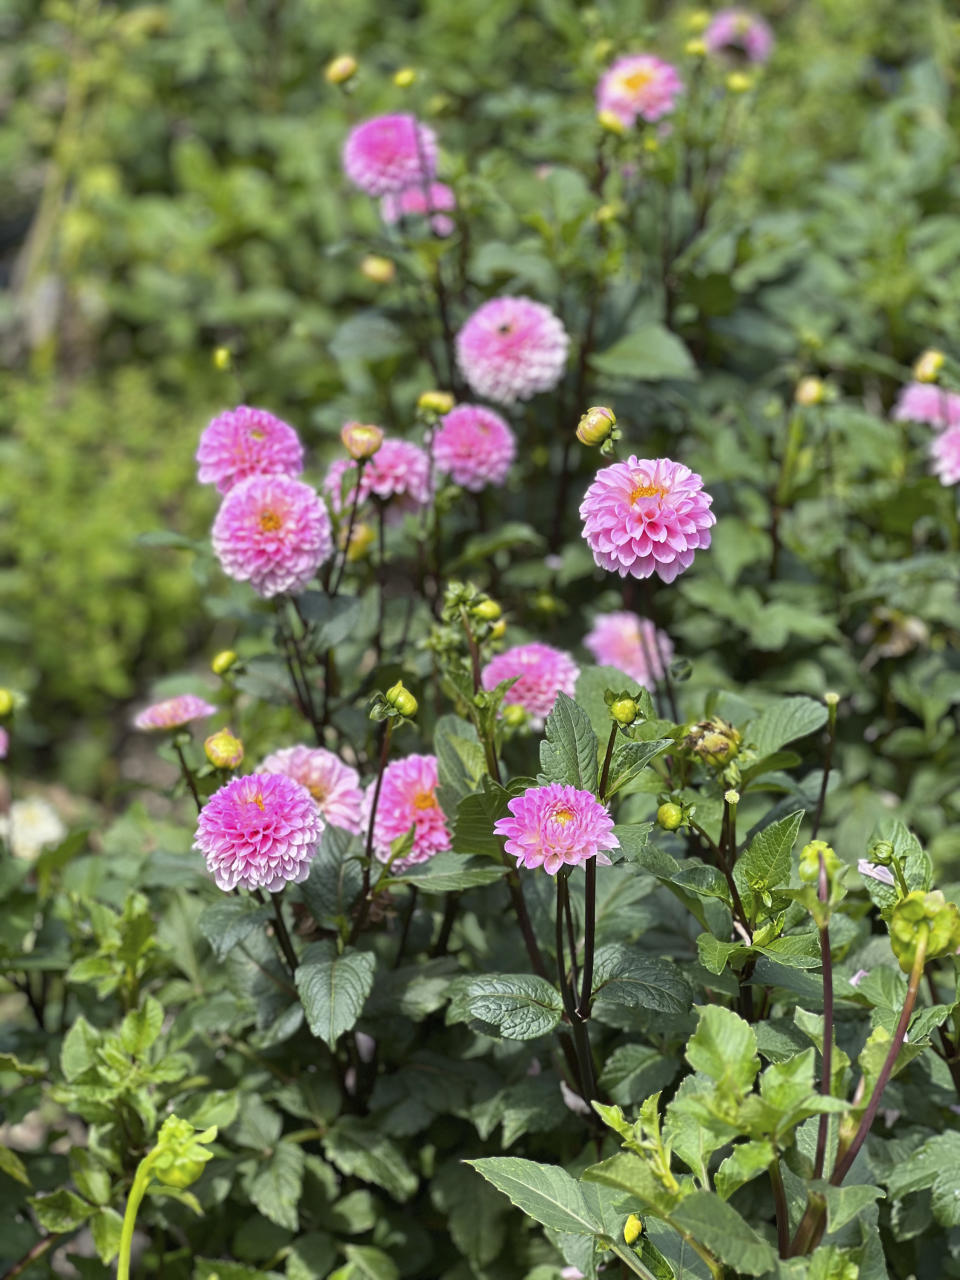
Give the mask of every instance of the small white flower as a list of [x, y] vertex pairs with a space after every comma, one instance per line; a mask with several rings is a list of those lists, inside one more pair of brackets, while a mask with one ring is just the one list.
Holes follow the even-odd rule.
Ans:
[[9, 847], [13, 857], [33, 862], [44, 849], [60, 843], [66, 835], [66, 827], [55, 809], [49, 802], [38, 796], [32, 796], [12, 804], [8, 815], [0, 815], [0, 837]]

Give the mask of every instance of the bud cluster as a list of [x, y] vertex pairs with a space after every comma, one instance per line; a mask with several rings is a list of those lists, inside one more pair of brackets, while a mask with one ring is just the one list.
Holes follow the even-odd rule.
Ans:
[[909, 973], [914, 965], [921, 926], [927, 926], [926, 958], [930, 959], [957, 952], [960, 948], [960, 910], [938, 890], [925, 893], [920, 889], [909, 893], [897, 903], [893, 910], [889, 925], [891, 946], [902, 970]]

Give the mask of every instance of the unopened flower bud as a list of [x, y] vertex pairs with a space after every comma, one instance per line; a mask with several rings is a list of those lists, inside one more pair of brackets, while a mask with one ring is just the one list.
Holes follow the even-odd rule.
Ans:
[[512, 728], [518, 728], [524, 725], [528, 719], [526, 709], [521, 704], [515, 703], [510, 703], [503, 706], [502, 711], [502, 717], [505, 724]]
[[362, 260], [360, 267], [361, 273], [371, 282], [379, 284], [389, 284], [396, 276], [396, 265], [391, 259], [376, 255], [368, 255]]
[[614, 721], [621, 726], [629, 726], [635, 721], [639, 713], [638, 705], [634, 699], [628, 698], [621, 698], [611, 704], [609, 710]]
[[620, 210], [618, 205], [613, 204], [604, 204], [597, 209], [594, 216], [597, 223], [603, 225], [615, 221], [619, 215]]
[[393, 81], [396, 86], [403, 88], [411, 86], [415, 81], [417, 77], [416, 71], [410, 67], [405, 67], [400, 69], [394, 74]]
[[642, 1220], [638, 1215], [631, 1213], [624, 1224], [623, 1231], [624, 1240], [627, 1245], [633, 1245], [641, 1235], [644, 1229], [644, 1225]]
[[14, 701], [13, 696], [10, 690], [6, 688], [0, 688], [0, 716], [7, 716], [11, 714], [14, 708]]
[[928, 930], [926, 957], [930, 959], [955, 951], [960, 943], [960, 912], [954, 903], [948, 902], [941, 891], [924, 892], [918, 889], [908, 894], [895, 905], [889, 926], [891, 946], [902, 970], [909, 973], [915, 961], [918, 935], [921, 925], [926, 925]]
[[710, 23], [712, 16], [709, 10], [703, 9], [699, 9], [693, 11], [685, 17], [683, 24], [685, 29], [692, 33], [696, 33], [703, 32]]
[[227, 649], [217, 653], [211, 661], [211, 668], [214, 673], [218, 675], [224, 675], [237, 661], [238, 655], [231, 649]]
[[616, 423], [616, 417], [611, 408], [603, 406], [594, 406], [581, 416], [576, 432], [577, 439], [583, 444], [589, 446], [595, 446], [600, 444], [609, 437]]
[[494, 599], [488, 598], [480, 601], [473, 606], [471, 611], [475, 617], [481, 620], [492, 622], [497, 620], [501, 615], [502, 611], [500, 606]]
[[837, 706], [840, 700], [840, 693], [829, 691], [823, 694], [823, 700], [828, 708], [835, 707]]
[[505, 619], [501, 618], [495, 622], [491, 628], [490, 635], [492, 639], [500, 639], [505, 635], [507, 627]]
[[695, 37], [688, 40], [685, 44], [684, 51], [688, 56], [697, 57], [702, 57], [706, 55], [707, 51], [707, 46], [705, 41], [699, 37]]
[[690, 726], [683, 741], [684, 745], [696, 758], [715, 768], [722, 768], [739, 752], [740, 734], [732, 725], [718, 717]]
[[347, 422], [343, 427], [340, 434], [342, 443], [350, 457], [356, 461], [366, 461], [377, 453], [383, 443], [384, 433], [378, 426], [353, 422]]
[[799, 877], [804, 883], [816, 884], [819, 880], [820, 855], [822, 855], [828, 877], [833, 877], [842, 865], [837, 853], [826, 842], [817, 840], [806, 844], [801, 851], [798, 871]]
[[735, 71], [727, 75], [725, 83], [729, 92], [739, 94], [747, 92], [753, 87], [753, 81], [752, 77], [743, 72]]
[[731, 806], [736, 806], [739, 802], [741, 797], [739, 792], [734, 789], [729, 789], [724, 794], [724, 801]]
[[668, 802], [660, 805], [657, 811], [656, 818], [658, 825], [665, 830], [673, 831], [679, 828], [683, 822], [683, 812], [681, 806], [671, 802]]
[[229, 348], [225, 346], [218, 346], [213, 353], [212, 359], [215, 368], [220, 371], [229, 371], [232, 365], [232, 354]]
[[242, 763], [244, 756], [244, 749], [242, 741], [233, 734], [231, 728], [223, 728], [210, 736], [205, 740], [204, 749], [208, 761], [217, 768], [224, 769], [235, 769]]
[[818, 378], [810, 376], [801, 379], [795, 389], [794, 398], [796, 403], [804, 407], [810, 407], [823, 403], [825, 396], [825, 384]]
[[451, 392], [433, 389], [425, 391], [418, 397], [417, 406], [420, 410], [442, 415], [448, 413], [454, 408], [455, 398]]
[[610, 110], [601, 110], [597, 116], [597, 122], [603, 130], [622, 136], [626, 133], [626, 127], [620, 117]]
[[399, 681], [385, 692], [385, 701], [402, 715], [411, 718], [417, 713], [418, 707], [417, 699], [408, 691], [401, 681]]
[[352, 55], [344, 54], [333, 59], [325, 68], [324, 76], [328, 83], [336, 85], [346, 84], [356, 73], [359, 65]]
[[376, 540], [377, 535], [373, 527], [363, 522], [357, 522], [352, 530], [346, 552], [347, 560], [352, 563], [362, 560], [366, 556]]
[[914, 364], [913, 372], [916, 380], [925, 383], [936, 382], [945, 362], [944, 353], [935, 349], [931, 349], [924, 352]]
[[893, 845], [890, 841], [880, 840], [875, 842], [868, 850], [868, 860], [882, 866], [888, 866], [893, 862], [895, 855], [895, 850]]

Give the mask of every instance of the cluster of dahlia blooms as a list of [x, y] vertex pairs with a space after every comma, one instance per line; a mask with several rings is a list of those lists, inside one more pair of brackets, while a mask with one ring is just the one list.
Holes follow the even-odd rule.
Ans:
[[634, 126], [638, 118], [653, 123], [673, 111], [684, 86], [677, 71], [673, 66], [650, 54], [637, 54], [620, 58], [609, 67], [597, 84], [596, 99], [598, 112], [612, 114], [626, 129]]
[[[377, 451], [365, 464], [360, 478], [358, 503], [362, 504], [372, 497], [379, 499], [388, 505], [388, 518], [401, 519], [405, 513], [416, 513], [429, 503], [431, 496], [429, 458], [422, 448], [405, 440], [385, 438]], [[323, 483], [324, 490], [328, 493], [334, 511], [338, 514], [351, 509], [357, 493], [357, 484], [351, 484], [344, 499], [343, 490], [358, 470], [358, 463], [351, 459], [337, 459], [330, 466]]]
[[[414, 754], [390, 763], [384, 770], [373, 826], [373, 850], [376, 857], [384, 863], [391, 861], [391, 843], [413, 831], [413, 844], [408, 854], [392, 863], [392, 870], [401, 870], [428, 860], [436, 854], [451, 849], [451, 840], [444, 814], [437, 799], [438, 765], [436, 756]], [[368, 823], [377, 785], [371, 782], [365, 794], [364, 821]]]
[[578, 866], [592, 857], [601, 865], [611, 865], [605, 851], [619, 848], [619, 841], [614, 832], [614, 822], [606, 808], [589, 792], [567, 785], [554, 783], [545, 786], [530, 788], [508, 802], [510, 816], [499, 819], [494, 826], [495, 833], [507, 837], [504, 850], [517, 859], [517, 865], [530, 869], [542, 868], [549, 874], [556, 874], [563, 866]]
[[495, 402], [508, 405], [554, 389], [564, 376], [569, 345], [569, 337], [561, 321], [549, 308], [526, 297], [497, 297], [485, 303], [468, 318], [456, 337], [457, 359], [461, 372], [474, 393]]
[[623, 577], [648, 578], [655, 573], [667, 584], [690, 566], [697, 550], [709, 547], [715, 517], [710, 510], [713, 498], [704, 491], [701, 477], [682, 464], [666, 459], [647, 460], [633, 457], [600, 470], [586, 492], [579, 511], [584, 523], [584, 536], [598, 565]]
[[538, 642], [513, 647], [493, 658], [482, 670], [482, 684], [485, 690], [491, 690], [505, 680], [517, 678], [506, 694], [506, 703], [520, 705], [528, 715], [531, 726], [535, 729], [542, 728], [560, 692], [573, 696], [580, 669], [568, 653]]
[[598, 617], [593, 627], [584, 639], [584, 644], [599, 664], [613, 666], [628, 675], [641, 686], [650, 689], [665, 675], [665, 664], [669, 663], [673, 655], [674, 647], [669, 637], [648, 619], [642, 619], [632, 612], [622, 611]]
[[493, 410], [477, 405], [461, 404], [443, 417], [439, 428], [433, 438], [432, 451], [436, 467], [465, 489], [477, 492], [489, 485], [500, 485], [505, 480], [516, 453], [516, 440], [507, 422]]
[[450, 235], [456, 226], [448, 214], [456, 208], [456, 199], [450, 187], [434, 181], [437, 164], [437, 140], [433, 130], [409, 114], [390, 114], [367, 120], [351, 130], [344, 145], [342, 157], [344, 171], [355, 187], [369, 195], [381, 198], [381, 214], [386, 224], [393, 225], [410, 216], [429, 216], [431, 229], [439, 236]]
[[137, 729], [145, 731], [170, 731], [183, 727], [192, 722], [215, 714], [216, 708], [202, 698], [189, 694], [182, 694], [149, 706], [135, 716], [133, 723]]
[[297, 745], [270, 753], [259, 765], [258, 772], [266, 774], [284, 774], [307, 789], [314, 800], [325, 822], [358, 835], [362, 828], [363, 795], [356, 770], [345, 764], [335, 753], [323, 748], [311, 748], [305, 745]]
[[744, 9], [734, 7], [717, 11], [704, 33], [704, 42], [711, 55], [729, 51], [741, 54], [751, 63], [763, 63], [769, 58], [773, 48], [774, 40], [771, 29], [762, 18]]

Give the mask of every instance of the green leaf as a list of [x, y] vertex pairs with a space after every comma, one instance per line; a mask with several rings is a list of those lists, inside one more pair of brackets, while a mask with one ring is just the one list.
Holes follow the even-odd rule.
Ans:
[[385, 879], [382, 883], [383, 888], [411, 885], [429, 893], [440, 893], [460, 891], [497, 882], [507, 873], [508, 869], [504, 864], [499, 866], [447, 850], [436, 854], [426, 862], [415, 866], [398, 875]]
[[0, 1053], [0, 1072], [14, 1072], [26, 1078], [39, 1079], [47, 1074], [47, 1068], [44, 1064], [32, 1063], [23, 1063], [12, 1053]]
[[448, 1163], [442, 1167], [431, 1181], [430, 1192], [433, 1202], [446, 1216], [451, 1238], [458, 1249], [476, 1270], [493, 1263], [503, 1244], [506, 1232], [505, 1216], [510, 1212], [501, 1195], [484, 1182], [479, 1182], [473, 1171], [464, 1164]]
[[32, 1184], [26, 1168], [18, 1153], [5, 1146], [0, 1146], [0, 1171], [11, 1178], [32, 1189]]
[[676, 1192], [667, 1189], [654, 1172], [652, 1167], [646, 1160], [631, 1152], [621, 1152], [596, 1165], [591, 1166], [583, 1172], [584, 1182], [595, 1182], [625, 1193], [638, 1202], [637, 1207], [642, 1210], [652, 1210], [663, 1216], [668, 1216], [676, 1200]]
[[885, 1195], [880, 1187], [861, 1184], [837, 1187], [824, 1183], [812, 1183], [811, 1188], [823, 1197], [826, 1203], [827, 1223], [827, 1232], [831, 1234], [839, 1230], [849, 1222], [857, 1218], [879, 1198]]
[[708, 1191], [699, 1190], [689, 1194], [673, 1211], [670, 1223], [690, 1234], [724, 1263], [741, 1274], [760, 1276], [776, 1267], [776, 1252], [745, 1220], [731, 1205]]
[[399, 1280], [399, 1271], [395, 1262], [383, 1251], [373, 1246], [348, 1244], [343, 1247], [348, 1263], [330, 1274], [329, 1280]]
[[627, 1006], [675, 1015], [688, 1013], [692, 1000], [692, 990], [680, 970], [673, 962], [649, 955], [625, 944], [613, 943], [598, 949], [595, 956], [594, 997], [597, 1003], [596, 1016], [602, 1020], [611, 1013], [611, 1006]]
[[692, 1067], [708, 1076], [716, 1084], [718, 1092], [741, 1096], [750, 1090], [760, 1066], [755, 1035], [752, 1027], [735, 1013], [720, 1006], [713, 1005], [698, 1008], [699, 1019], [697, 1029], [688, 1041], [685, 1056]]
[[397, 1200], [404, 1202], [414, 1194], [418, 1185], [418, 1178], [408, 1166], [400, 1149], [371, 1122], [355, 1116], [341, 1116], [323, 1138], [324, 1151], [328, 1160], [342, 1172], [381, 1187]]
[[739, 859], [734, 870], [734, 877], [740, 891], [748, 889], [759, 891], [775, 888], [789, 882], [791, 870], [791, 855], [804, 814], [804, 810], [799, 810], [767, 826], [754, 837], [746, 851]]
[[749, 727], [745, 735], [746, 739], [753, 744], [761, 757], [777, 751], [782, 747], [819, 729], [827, 722], [828, 714], [825, 704], [807, 697], [799, 696], [780, 700], [765, 708]]
[[97, 1205], [105, 1205], [110, 1201], [111, 1187], [111, 1178], [107, 1169], [91, 1153], [87, 1148], [75, 1147], [70, 1150], [69, 1159], [71, 1176], [79, 1191], [85, 1199]]
[[695, 380], [698, 375], [693, 359], [683, 342], [667, 328], [657, 323], [647, 323], [628, 333], [603, 352], [591, 356], [591, 363], [596, 370], [605, 375], [641, 381], [676, 380]]
[[451, 819], [455, 817], [458, 803], [467, 796], [475, 792], [486, 769], [485, 754], [474, 727], [459, 717], [447, 714], [438, 718], [434, 731], [434, 749], [438, 762], [438, 797], [446, 815]]
[[305, 1158], [303, 1148], [298, 1143], [280, 1142], [266, 1162], [257, 1169], [245, 1188], [257, 1210], [271, 1221], [288, 1230], [296, 1231], [299, 1225], [297, 1208], [302, 1190]]
[[295, 975], [295, 981], [311, 1032], [333, 1049], [340, 1035], [354, 1026], [372, 989], [377, 958], [371, 953], [348, 949], [337, 956], [331, 944], [314, 944], [308, 950]]
[[102, 1207], [91, 1219], [89, 1225], [95, 1247], [102, 1263], [109, 1266], [119, 1251], [123, 1219], [117, 1211], [110, 1207]]
[[258, 904], [252, 897], [245, 895], [237, 897], [230, 897], [204, 909], [197, 921], [199, 929], [211, 947], [216, 961], [221, 961], [254, 930], [273, 917], [270, 906]]
[[529, 974], [503, 975], [487, 974], [465, 979], [448, 1007], [447, 1024], [475, 1019], [496, 1032], [504, 1039], [529, 1040], [547, 1034], [557, 1026], [563, 1016], [563, 1006], [558, 990], [543, 978]]
[[607, 799], [635, 779], [652, 760], [676, 744], [670, 739], [656, 739], [649, 741], [625, 741], [618, 744], [612, 757], [606, 793]]
[[576, 1180], [560, 1168], [514, 1157], [489, 1157], [465, 1162], [476, 1170], [526, 1214], [545, 1227], [564, 1232], [593, 1235], [602, 1229], [602, 1224], [587, 1202], [583, 1190]]
[[291, 1245], [286, 1264], [286, 1280], [317, 1280], [317, 1277], [329, 1275], [337, 1256], [337, 1249], [333, 1237], [325, 1232], [311, 1231], [297, 1238]]
[[546, 738], [540, 745], [540, 760], [542, 772], [538, 780], [541, 784], [560, 783], [595, 793], [598, 779], [598, 741], [585, 711], [565, 693], [560, 692], [545, 725]]
[[316, 652], [339, 645], [355, 631], [363, 613], [363, 600], [359, 597], [340, 596], [332, 598], [320, 591], [306, 591], [298, 597], [298, 609], [310, 623], [320, 624], [311, 639], [311, 647]]
[[40, 1226], [50, 1233], [63, 1233], [74, 1230], [85, 1222], [94, 1212], [94, 1207], [66, 1189], [60, 1189], [50, 1195], [31, 1197], [27, 1201], [32, 1207]]
[[74, 1022], [64, 1038], [61, 1048], [60, 1063], [63, 1074], [68, 1082], [72, 1082], [95, 1064], [100, 1044], [100, 1035], [81, 1014]]
[[599, 1082], [615, 1102], [624, 1107], [641, 1101], [652, 1093], [669, 1085], [676, 1075], [679, 1065], [677, 1058], [652, 1047], [638, 1044], [626, 1044], [615, 1049], [606, 1060]]
[[331, 923], [346, 916], [361, 887], [361, 872], [358, 857], [362, 850], [361, 841], [343, 829], [327, 823], [310, 869], [310, 873], [301, 890], [313, 916], [320, 924]]
[[142, 1007], [129, 1013], [124, 1017], [120, 1030], [120, 1036], [124, 1049], [133, 1057], [140, 1058], [155, 1041], [162, 1027], [164, 1014], [161, 1004], [153, 997], [147, 996]]
[[727, 1200], [737, 1190], [755, 1177], [769, 1169], [775, 1159], [775, 1151], [772, 1143], [765, 1138], [736, 1145], [731, 1155], [721, 1162], [715, 1176], [715, 1186], [717, 1192], [723, 1200]]
[[494, 833], [493, 828], [496, 821], [508, 813], [509, 793], [502, 788], [494, 786], [472, 795], [466, 796], [457, 806], [451, 842], [453, 850], [459, 854], [483, 856], [501, 862], [503, 855], [503, 838]]

